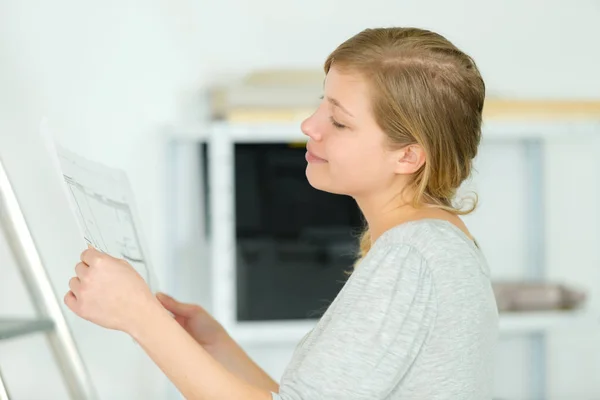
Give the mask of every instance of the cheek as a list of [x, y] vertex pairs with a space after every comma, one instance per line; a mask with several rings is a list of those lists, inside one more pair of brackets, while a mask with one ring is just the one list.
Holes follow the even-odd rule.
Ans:
[[340, 169], [350, 169], [346, 171], [350, 173], [366, 169], [371, 170], [382, 163], [382, 155], [380, 149], [367, 143], [349, 141], [348, 143], [340, 143], [339, 145], [332, 143], [327, 152], [328, 153], [331, 165]]
[[381, 149], [375, 146], [370, 146], [363, 143], [352, 143], [345, 146], [337, 146], [330, 149], [328, 153], [330, 156], [329, 168], [332, 175], [337, 181], [352, 185], [368, 186], [383, 178], [385, 174], [385, 166], [383, 156]]
[[386, 186], [389, 177], [382, 148], [375, 143], [356, 140], [356, 138], [348, 137], [332, 136], [326, 137], [323, 148], [329, 162], [325, 164], [308, 165], [306, 172], [309, 183], [315, 188], [333, 193], [351, 195], [362, 193], [366, 191], [374, 191]]

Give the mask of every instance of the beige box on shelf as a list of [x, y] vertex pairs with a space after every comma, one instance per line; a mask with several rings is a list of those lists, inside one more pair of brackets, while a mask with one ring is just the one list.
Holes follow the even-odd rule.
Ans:
[[583, 304], [587, 297], [584, 291], [558, 283], [530, 282], [523, 281], [523, 282], [514, 281], [512, 282], [495, 282], [492, 284], [499, 311], [537, 311], [566, 310], [578, 308]]

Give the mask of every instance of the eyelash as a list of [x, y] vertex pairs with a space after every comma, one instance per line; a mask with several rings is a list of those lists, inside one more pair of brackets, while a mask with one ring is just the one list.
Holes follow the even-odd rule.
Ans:
[[[338, 129], [342, 129], [346, 128], [346, 126], [342, 124], [339, 123], [332, 118], [334, 117], [329, 117], [330, 121], [333, 126]], [[319, 99], [323, 100], [324, 98], [323, 94], [322, 96], [319, 97]]]
[[346, 126], [339, 123], [332, 118], [334, 117], [330, 117], [330, 121], [333, 126], [338, 129], [342, 129], [347, 127]]

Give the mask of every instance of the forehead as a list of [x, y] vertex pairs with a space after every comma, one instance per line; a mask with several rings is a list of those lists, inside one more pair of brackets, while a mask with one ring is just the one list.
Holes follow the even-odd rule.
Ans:
[[325, 95], [336, 100], [353, 115], [357, 118], [365, 118], [370, 116], [370, 94], [368, 84], [361, 74], [352, 72], [341, 71], [332, 66], [325, 79]]

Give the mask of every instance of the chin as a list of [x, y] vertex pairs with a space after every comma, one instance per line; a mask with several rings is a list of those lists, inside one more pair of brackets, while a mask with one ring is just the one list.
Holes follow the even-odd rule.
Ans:
[[346, 195], [349, 194], [337, 185], [333, 184], [334, 181], [329, 174], [324, 171], [318, 171], [314, 169], [309, 165], [306, 170], [306, 177], [309, 184], [315, 189], [334, 194]]

